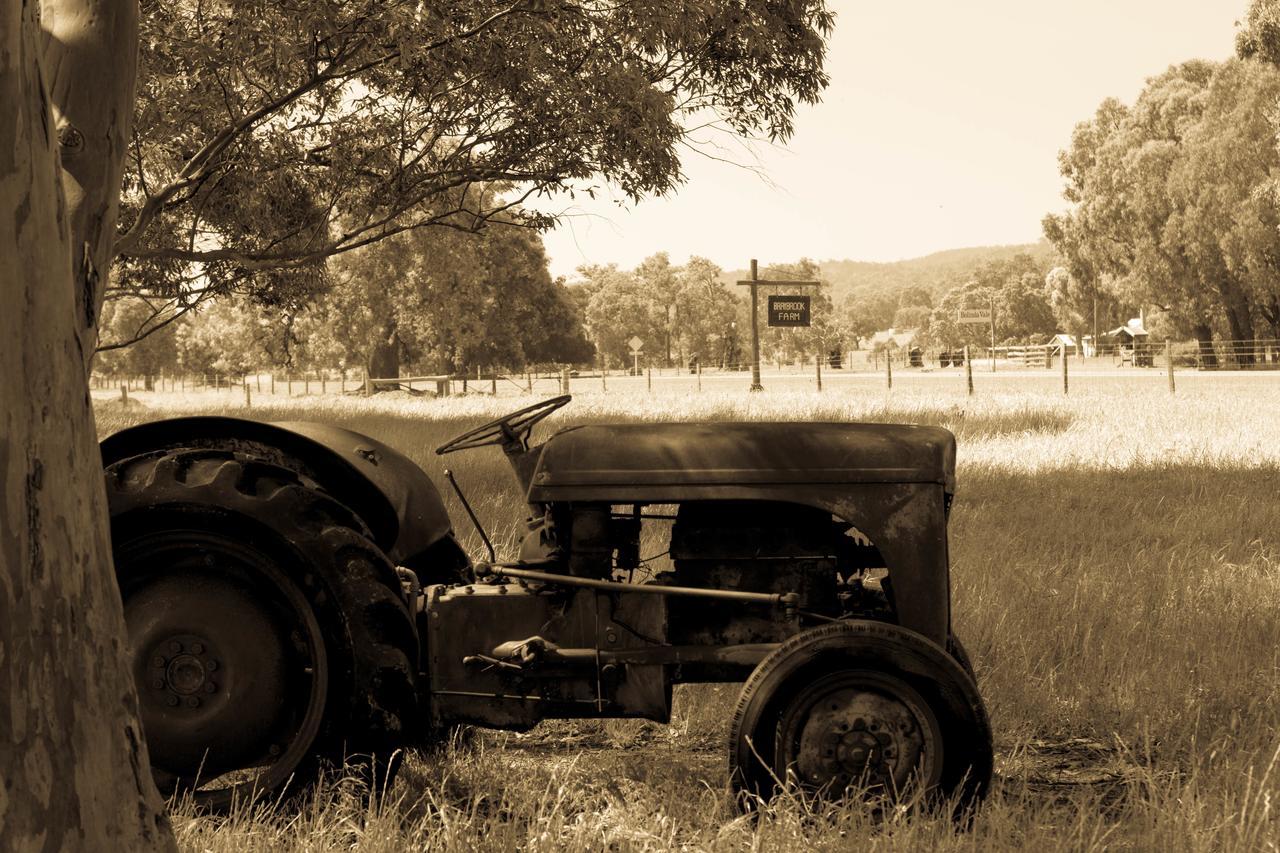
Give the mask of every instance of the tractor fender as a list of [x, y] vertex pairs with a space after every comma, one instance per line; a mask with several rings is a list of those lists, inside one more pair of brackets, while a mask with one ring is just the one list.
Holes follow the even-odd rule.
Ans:
[[430, 551], [447, 550], [450, 562], [467, 562], [452, 535], [450, 520], [438, 490], [423, 470], [405, 455], [368, 436], [336, 426], [311, 422], [262, 422], [223, 416], [192, 416], [147, 422], [112, 434], [100, 443], [104, 466], [144, 453], [177, 448], [214, 447], [248, 453], [288, 467], [314, 480], [323, 490], [357, 514], [369, 528], [374, 541], [395, 564], [414, 566]]

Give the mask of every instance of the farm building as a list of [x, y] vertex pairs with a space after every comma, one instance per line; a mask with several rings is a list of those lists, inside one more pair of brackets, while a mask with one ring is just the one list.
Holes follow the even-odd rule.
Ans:
[[1153, 366], [1152, 352], [1149, 342], [1149, 333], [1145, 330], [1141, 318], [1133, 318], [1125, 325], [1109, 331], [1100, 336], [1099, 344], [1103, 353], [1112, 353], [1123, 363], [1130, 363], [1136, 366]]
[[891, 328], [873, 334], [869, 341], [871, 350], [896, 349], [905, 349], [911, 347], [918, 333], [918, 330], [898, 330]]
[[1061, 355], [1073, 356], [1080, 354], [1081, 350], [1080, 346], [1072, 335], [1062, 333], [1057, 333], [1046, 343], [1053, 357]]

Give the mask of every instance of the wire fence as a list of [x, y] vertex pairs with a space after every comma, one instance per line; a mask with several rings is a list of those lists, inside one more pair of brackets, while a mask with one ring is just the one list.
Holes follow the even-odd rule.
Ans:
[[[990, 373], [1011, 379], [1015, 387], [1056, 388], [1070, 394], [1074, 377], [1077, 387], [1104, 376], [1114, 381], [1163, 378], [1171, 392], [1176, 392], [1179, 376], [1202, 384], [1245, 372], [1280, 370], [1280, 339], [1239, 341], [1135, 343], [1087, 352], [1068, 346], [1012, 346], [951, 349], [909, 348], [832, 353], [817, 359], [762, 362], [761, 371], [767, 389], [816, 390], [881, 386], [887, 390], [911, 383], [953, 384], [970, 394], [981, 393]], [[99, 392], [118, 392], [126, 401], [130, 394], [205, 394], [213, 391], [243, 396], [245, 406], [255, 399], [325, 395], [366, 396], [387, 391], [425, 397], [483, 394], [498, 396], [573, 393], [746, 391], [752, 383], [751, 366], [744, 362], [706, 366], [696, 363], [679, 366], [653, 366], [640, 363], [624, 368], [530, 370], [521, 372], [477, 371], [472, 373], [367, 378], [362, 372], [338, 369], [297, 372], [264, 371], [245, 375], [168, 373], [145, 376], [93, 374], [90, 387]]]

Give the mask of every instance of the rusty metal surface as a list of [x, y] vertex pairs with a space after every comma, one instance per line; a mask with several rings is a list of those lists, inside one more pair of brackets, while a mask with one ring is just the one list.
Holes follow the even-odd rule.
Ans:
[[[535, 591], [515, 582], [448, 587], [436, 586], [427, 589], [427, 670], [429, 674], [431, 715], [436, 724], [469, 723], [522, 730], [542, 719], [573, 717], [640, 717], [666, 722], [670, 713], [670, 693], [664, 660], [648, 660], [640, 651], [666, 647], [666, 614], [663, 597], [580, 589], [546, 589]], [[524, 642], [536, 637], [556, 648], [583, 650], [570, 657], [516, 650]], [[609, 656], [630, 652], [640, 654], [633, 661]]]
[[556, 433], [543, 445], [529, 493], [530, 502], [577, 500], [581, 488], [695, 485], [910, 483], [937, 483], [954, 493], [955, 438], [949, 431], [938, 427], [842, 423], [748, 423], [598, 425], [574, 427]]

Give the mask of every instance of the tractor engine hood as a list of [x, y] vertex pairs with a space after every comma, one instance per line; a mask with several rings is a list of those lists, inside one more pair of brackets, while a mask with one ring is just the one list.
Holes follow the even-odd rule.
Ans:
[[543, 503], [583, 496], [582, 492], [613, 486], [669, 488], [685, 486], [727, 486], [825, 484], [940, 484], [947, 493], [955, 493], [955, 435], [939, 427], [855, 423], [748, 422], [718, 423], [601, 425], [573, 427], [554, 434], [542, 448], [529, 491], [529, 502]]

